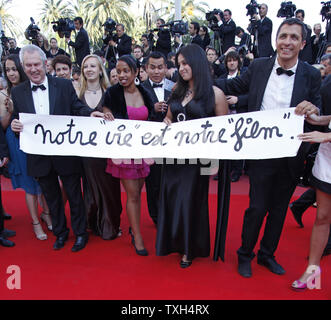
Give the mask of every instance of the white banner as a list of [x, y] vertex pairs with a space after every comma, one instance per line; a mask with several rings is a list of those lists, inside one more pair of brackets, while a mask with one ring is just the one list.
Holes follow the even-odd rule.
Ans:
[[303, 132], [304, 117], [295, 115], [293, 107], [288, 109], [274, 110], [231, 115], [178, 122], [168, 126], [162, 123], [147, 121], [122, 120], [106, 121], [100, 118], [68, 116], [52, 116], [20, 113], [19, 117], [24, 126], [23, 131], [20, 135], [20, 148], [25, 152], [30, 154], [51, 155], [71, 155], [87, 157], [114, 158], [130, 159], [137, 158], [220, 159], [262, 159], [292, 157], [296, 155], [301, 143], [296, 137]]

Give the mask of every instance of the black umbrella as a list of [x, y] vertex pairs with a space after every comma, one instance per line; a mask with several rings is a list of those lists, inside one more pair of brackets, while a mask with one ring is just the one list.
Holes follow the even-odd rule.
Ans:
[[219, 160], [218, 183], [218, 198], [217, 219], [215, 240], [214, 253], [213, 261], [217, 261], [219, 256], [224, 263], [225, 246], [228, 221], [230, 200], [231, 187], [230, 172], [231, 162], [228, 160]]

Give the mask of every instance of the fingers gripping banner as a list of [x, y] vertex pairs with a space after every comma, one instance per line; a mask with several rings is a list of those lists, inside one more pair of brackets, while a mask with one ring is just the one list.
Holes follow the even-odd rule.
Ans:
[[20, 113], [19, 117], [24, 126], [20, 136], [20, 147], [25, 153], [44, 155], [71, 155], [87, 157], [114, 158], [130, 159], [137, 158], [220, 159], [262, 159], [292, 157], [296, 155], [301, 143], [296, 136], [303, 132], [304, 117], [295, 115], [293, 108], [231, 115], [178, 122], [168, 126], [164, 123], [147, 121], [121, 120], [107, 121], [101, 118], [66, 116], [53, 116]]

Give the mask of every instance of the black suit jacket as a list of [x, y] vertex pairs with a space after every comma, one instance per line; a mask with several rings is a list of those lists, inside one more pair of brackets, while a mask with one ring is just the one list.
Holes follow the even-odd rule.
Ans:
[[[116, 37], [118, 36], [116, 34], [114, 37], [114, 41], [118, 44], [116, 49], [118, 53], [119, 57], [126, 54], [131, 54], [132, 48], [132, 39], [128, 35], [124, 33], [121, 38]], [[120, 39], [120, 41], [118, 40]]]
[[224, 53], [231, 47], [235, 45], [235, 37], [236, 25], [235, 23], [232, 19], [226, 23], [224, 23], [221, 25], [219, 29], [220, 35], [222, 39], [222, 52]]
[[90, 51], [89, 40], [87, 32], [84, 28], [81, 28], [79, 32], [76, 37], [75, 42], [71, 41], [67, 44], [69, 45], [73, 47], [74, 47], [75, 51], [76, 59], [76, 63], [80, 66], [85, 56], [89, 55]]
[[[108, 88], [105, 93], [103, 99], [102, 106], [106, 107], [110, 109], [115, 119], [129, 119], [128, 116], [127, 108], [125, 100], [124, 92], [124, 88], [119, 83], [115, 85]], [[151, 97], [149, 93], [142, 85], [138, 85], [137, 87], [141, 94], [143, 98], [145, 104], [148, 109], [149, 115], [149, 120], [151, 117], [151, 113], [154, 107]]]
[[[154, 90], [148, 78], [142, 85], [149, 93], [152, 100], [153, 106], [153, 108], [151, 112], [151, 116], [150, 119], [154, 121], [162, 122], [164, 119], [167, 113], [167, 111], [163, 112], [156, 112], [154, 108], [155, 103], [159, 102]], [[167, 101], [171, 94], [171, 91], [164, 89], [164, 101]]]
[[[50, 115], [62, 115], [85, 116], [89, 116], [92, 111], [89, 107], [82, 103], [78, 98], [70, 80], [52, 77], [48, 76], [49, 94], [49, 99]], [[69, 175], [75, 173], [80, 173], [80, 163], [79, 158], [70, 156], [48, 156], [27, 154], [27, 171], [29, 176], [36, 177], [47, 176], [53, 166], [59, 175]], [[18, 118], [18, 113], [35, 113], [35, 109], [31, 90], [30, 81], [26, 81], [12, 89], [12, 98], [14, 105], [14, 109], [13, 118]]]
[[321, 88], [322, 106], [321, 113], [324, 115], [331, 115], [331, 75], [329, 75], [323, 80]]
[[171, 36], [169, 31], [167, 30], [160, 30], [158, 33], [158, 39], [156, 43], [155, 50], [163, 54], [167, 58], [168, 53], [171, 52]]
[[258, 47], [259, 57], [268, 57], [272, 56], [274, 52], [271, 41], [273, 25], [271, 20], [267, 17], [265, 17], [261, 23], [260, 19], [257, 30], [258, 32]]
[[[247, 111], [251, 112], [260, 110], [266, 87], [275, 62], [276, 57], [264, 58], [255, 59], [241, 76], [230, 80], [217, 80], [216, 82], [217, 86], [223, 90], [226, 95], [230, 94], [235, 95], [248, 94]], [[299, 60], [296, 72], [292, 96], [290, 104], [291, 107], [295, 107], [300, 103], [305, 100], [309, 101], [320, 108], [321, 104], [320, 88], [321, 84], [321, 79], [320, 72], [310, 65]], [[296, 157], [288, 158], [288, 164], [294, 179], [298, 178], [302, 172], [304, 167], [304, 162], [306, 155], [310, 148], [309, 143], [302, 143], [300, 148]], [[316, 128], [305, 122], [305, 131], [313, 130]]]
[[0, 159], [4, 158], [9, 156], [9, 152], [8, 149], [5, 135], [3, 127], [0, 124]]
[[198, 34], [192, 38], [191, 43], [192, 44], [196, 44], [200, 46], [202, 49], [203, 47], [203, 42], [199, 34]]
[[311, 64], [313, 63], [313, 58], [312, 45], [311, 38], [312, 30], [305, 24], [307, 31], [306, 43], [304, 48], [300, 51], [299, 58], [300, 60], [305, 61]]

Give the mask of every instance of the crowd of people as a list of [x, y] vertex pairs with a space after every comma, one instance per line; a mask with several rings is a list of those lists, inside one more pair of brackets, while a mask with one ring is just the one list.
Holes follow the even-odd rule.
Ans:
[[[169, 30], [163, 28], [164, 19], [157, 19], [158, 34], [154, 46], [146, 33], [141, 38], [142, 44], [133, 46], [123, 24], [116, 25], [116, 36], [108, 39], [102, 49], [90, 54], [88, 35], [79, 16], [74, 20], [77, 33], [75, 41], [66, 38], [67, 44], [75, 49], [75, 65], [71, 57], [58, 47], [55, 38], [50, 39], [50, 48], [44, 36], [34, 45], [27, 45], [19, 50], [14, 40], [10, 45], [13, 52], [4, 58], [3, 74], [5, 81], [0, 97], [1, 118], [0, 143], [1, 168], [6, 165], [14, 188], [24, 188], [35, 235], [38, 240], [47, 240], [47, 235], [39, 222], [43, 221], [56, 238], [53, 248], [59, 251], [65, 244], [69, 233], [65, 213], [65, 203], [69, 201], [72, 229], [76, 237], [72, 252], [80, 251], [88, 244], [89, 231], [104, 239], [115, 239], [123, 234], [120, 226], [122, 209], [120, 183], [127, 194], [126, 210], [130, 226], [131, 243], [138, 255], [148, 256], [140, 226], [142, 186], [146, 184], [148, 211], [157, 229], [156, 254], [160, 256], [176, 252], [181, 254], [180, 267], [186, 268], [191, 266], [193, 258], [210, 256], [210, 241], [208, 199], [209, 176], [201, 175], [202, 163], [161, 164], [142, 159], [139, 164], [133, 156], [125, 161], [112, 159], [45, 156], [26, 154], [19, 149], [19, 134], [24, 128], [18, 117], [20, 112], [53, 115], [71, 115], [101, 117], [109, 121], [116, 119], [127, 119], [164, 122], [169, 125], [174, 122], [228, 114], [294, 107], [297, 114], [305, 116], [304, 133], [298, 137], [303, 141], [296, 157], [262, 160], [231, 160], [231, 181], [237, 182], [245, 169], [249, 177], [249, 207], [245, 212], [242, 230], [242, 243], [238, 251], [238, 273], [247, 278], [252, 276], [251, 263], [263, 222], [267, 220], [257, 256], [258, 263], [277, 275], [284, 275], [285, 269], [274, 259], [291, 198], [302, 174], [311, 143], [320, 143], [310, 182], [317, 206], [317, 213], [312, 233], [308, 268], [301, 277], [292, 284], [292, 289], [301, 290], [307, 288], [307, 282], [320, 275], [320, 259], [331, 252], [330, 230], [331, 212], [331, 111], [330, 107], [331, 71], [331, 44], [325, 44], [328, 34], [322, 36], [320, 23], [314, 26], [315, 35], [311, 38], [311, 30], [304, 22], [304, 10], [296, 10], [296, 17], [284, 20], [277, 31], [275, 52], [271, 44], [272, 22], [267, 16], [268, 6], [262, 3], [256, 16], [258, 45], [248, 51], [251, 36], [235, 24], [230, 10], [224, 10], [224, 18], [216, 13], [221, 41], [220, 50], [212, 45], [207, 28], [193, 21], [189, 26], [190, 43], [184, 45], [180, 36], [175, 35], [175, 45], [172, 50]], [[0, 245], [8, 247], [16, 245], [9, 238], [16, 233], [4, 228], [4, 220], [10, 218], [1, 205], [0, 224]], [[303, 226], [301, 220], [304, 210], [291, 204], [291, 209], [297, 222]], [[38, 214], [38, 202], [42, 207], [42, 214]], [[235, 35], [242, 40], [235, 45]]]

